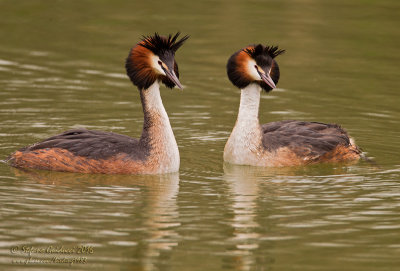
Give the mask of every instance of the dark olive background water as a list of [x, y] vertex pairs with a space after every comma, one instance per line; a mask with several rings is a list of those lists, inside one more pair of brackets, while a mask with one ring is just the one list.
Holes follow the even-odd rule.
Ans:
[[[399, 82], [400, 2], [396, 0], [376, 1], [315, 1], [309, 0], [277, 1], [23, 1], [0, 0], [0, 160], [17, 149], [73, 127], [85, 127], [139, 137], [142, 129], [142, 112], [138, 94], [125, 75], [124, 60], [129, 50], [142, 36], [157, 32], [164, 34], [180, 31], [192, 36], [177, 54], [184, 91], [162, 89], [162, 96], [181, 152], [181, 171], [176, 174], [157, 176], [112, 176], [43, 172], [22, 172], [0, 162], [0, 265], [2, 270], [307, 270], [397, 270], [400, 265], [400, 115]], [[281, 69], [281, 79], [276, 90], [261, 97], [260, 122], [293, 119], [340, 123], [379, 166], [373, 166], [365, 162], [353, 166], [325, 165], [300, 168], [266, 169], [222, 164], [222, 155], [224, 144], [235, 122], [240, 92], [232, 86], [225, 73], [225, 64], [231, 54], [247, 44], [260, 43], [278, 45], [288, 51], [277, 59]], [[37, 248], [62, 247], [69, 249], [80, 245], [93, 246], [93, 254], [64, 254], [32, 253], [30, 263], [18, 265], [15, 261], [29, 261], [29, 256], [21, 250], [24, 246]], [[58, 257], [76, 258], [87, 257], [86, 264], [45, 264], [32, 261]]]

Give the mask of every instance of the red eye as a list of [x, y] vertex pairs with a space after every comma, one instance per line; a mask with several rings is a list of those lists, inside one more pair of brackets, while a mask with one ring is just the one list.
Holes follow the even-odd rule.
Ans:
[[159, 60], [158, 59], [158, 63], [161, 67], [162, 66], [162, 62]]

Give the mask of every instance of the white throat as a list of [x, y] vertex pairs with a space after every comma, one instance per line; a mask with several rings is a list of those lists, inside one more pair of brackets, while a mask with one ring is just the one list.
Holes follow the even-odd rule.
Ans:
[[[160, 165], [160, 172], [166, 173], [167, 172], [175, 172], [179, 170], [180, 158], [179, 151], [167, 113], [163, 105], [160, 93], [159, 82], [155, 81], [148, 89], [142, 91], [143, 95], [143, 107], [145, 112], [144, 129], [142, 139], [144, 135], [147, 136], [150, 143], [151, 144], [150, 159], [155, 158]], [[148, 134], [145, 135], [146, 131]]]
[[261, 88], [258, 84], [251, 84], [242, 90], [241, 91], [241, 97], [237, 121], [229, 138], [225, 146], [224, 153], [224, 160], [231, 163], [238, 164], [249, 164], [248, 160], [257, 160], [261, 154], [262, 148], [262, 133], [258, 117]]

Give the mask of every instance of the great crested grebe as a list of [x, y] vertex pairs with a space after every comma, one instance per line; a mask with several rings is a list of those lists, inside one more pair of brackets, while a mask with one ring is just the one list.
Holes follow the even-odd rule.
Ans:
[[361, 156], [361, 151], [348, 136], [347, 132], [338, 125], [315, 122], [309, 122], [292, 120], [278, 121], [260, 125], [258, 118], [260, 95], [262, 89], [268, 92], [277, 86], [280, 74], [278, 65], [275, 58], [284, 52], [277, 47], [258, 44], [246, 47], [233, 54], [229, 59], [227, 65], [227, 73], [231, 82], [241, 90], [240, 106], [236, 123], [224, 149], [224, 160], [229, 163], [246, 165], [272, 167], [304, 165], [325, 162], [344, 162], [357, 161]]
[[19, 150], [10, 155], [7, 160], [11, 166], [19, 168], [28, 168], [70, 172], [116, 174], [157, 174], [175, 172], [179, 170], [180, 160], [178, 147], [166, 112], [161, 99], [159, 87], [161, 81], [168, 89], [176, 86], [181, 89], [183, 88], [179, 80], [178, 66], [174, 58], [176, 52], [189, 37], [185, 36], [178, 41], [179, 32], [173, 36], [164, 37], [156, 33], [152, 36], [143, 37], [141, 41], [131, 49], [126, 60], [126, 68], [127, 74], [134, 85], [138, 87], [143, 108], [144, 116], [144, 123], [141, 138], [137, 139], [115, 133], [82, 129], [70, 130]]

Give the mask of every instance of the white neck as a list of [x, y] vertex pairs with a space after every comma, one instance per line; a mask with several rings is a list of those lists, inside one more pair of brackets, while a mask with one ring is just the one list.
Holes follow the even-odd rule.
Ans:
[[158, 81], [155, 81], [149, 88], [142, 91], [144, 104], [143, 105], [144, 110], [146, 110], [150, 112], [158, 112], [160, 113], [162, 117], [166, 118], [169, 123], [168, 116], [163, 105], [160, 93], [160, 89], [159, 88], [160, 86]]
[[249, 160], [257, 159], [260, 154], [260, 149], [262, 146], [262, 133], [258, 118], [258, 115], [261, 89], [259, 85], [255, 84], [252, 84], [241, 90], [241, 97], [237, 121], [229, 138], [225, 146], [224, 155], [224, 160], [231, 163], [238, 164], [249, 164]]
[[252, 123], [256, 120], [258, 124], [258, 117], [260, 98], [261, 89], [259, 85], [255, 84], [251, 84], [245, 88], [241, 90], [241, 94], [240, 103], [237, 121], [236, 125], [241, 124], [247, 124], [248, 121]]
[[160, 93], [159, 82], [155, 81], [148, 89], [141, 91], [144, 114], [144, 126], [141, 140], [142, 140], [149, 144], [150, 150], [150, 159], [155, 158], [160, 165], [160, 172], [164, 173], [169, 172], [174, 172], [179, 170], [180, 159], [178, 147], [170, 123], [167, 113], [163, 105]]

